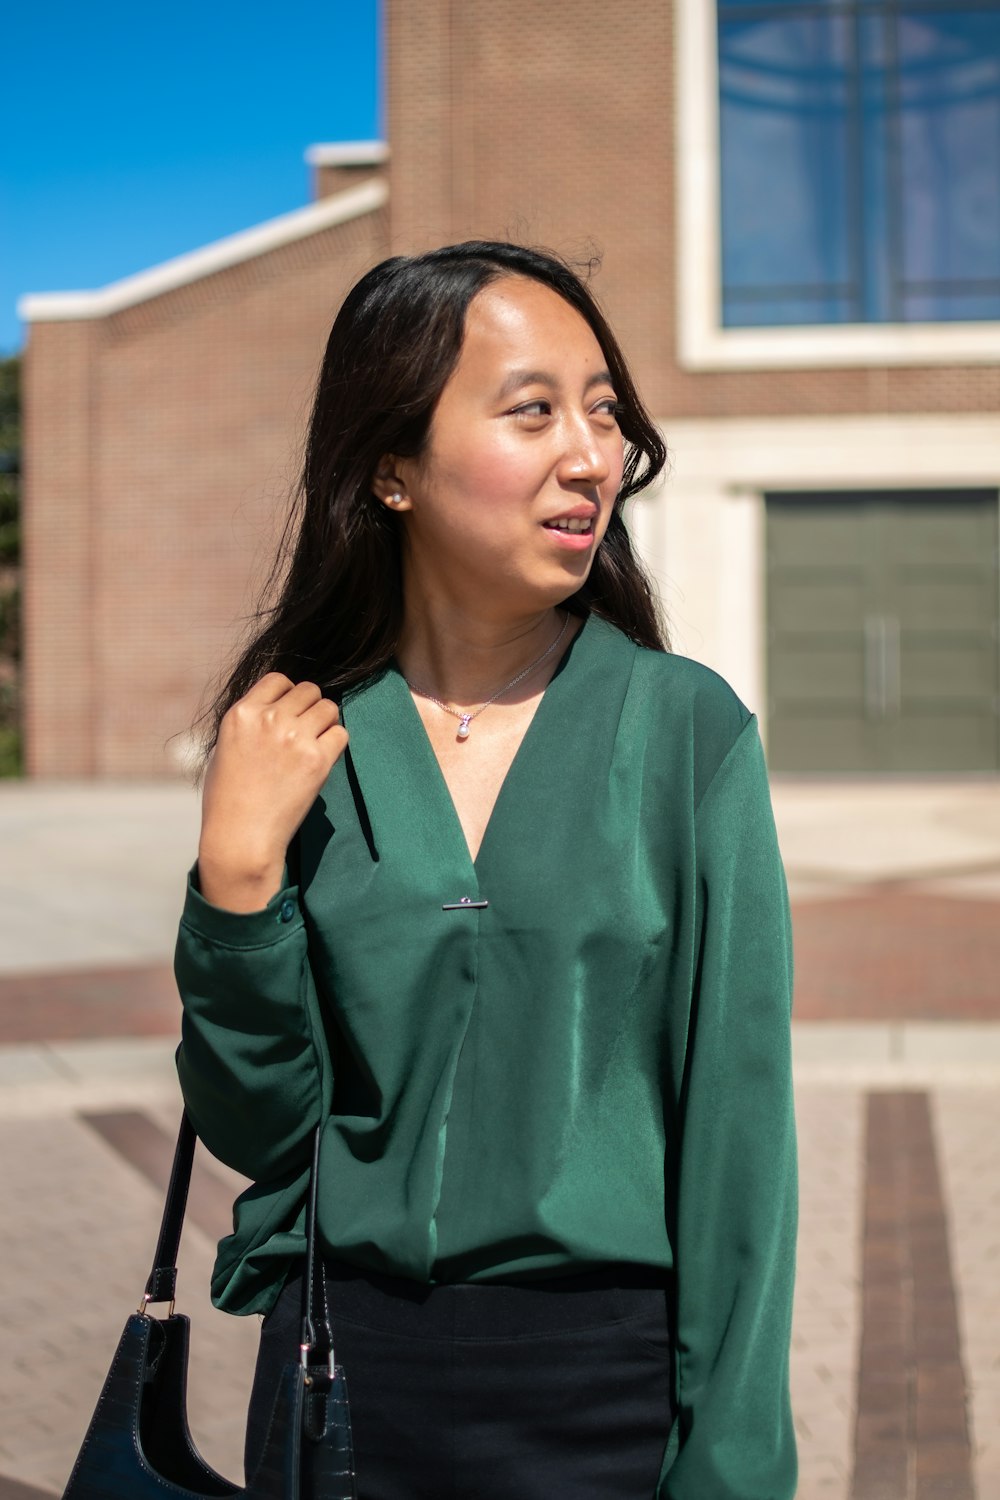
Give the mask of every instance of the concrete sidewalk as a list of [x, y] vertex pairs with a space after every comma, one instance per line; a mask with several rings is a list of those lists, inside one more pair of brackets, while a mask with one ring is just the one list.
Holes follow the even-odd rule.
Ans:
[[197, 792], [183, 783], [57, 783], [0, 781], [0, 974], [169, 962], [186, 878], [197, 851], [200, 808]]
[[772, 800], [793, 903], [799, 903], [883, 886], [905, 887], [923, 894], [986, 900], [1000, 899], [1000, 777], [867, 781], [858, 779], [818, 780], [776, 776], [772, 781]]

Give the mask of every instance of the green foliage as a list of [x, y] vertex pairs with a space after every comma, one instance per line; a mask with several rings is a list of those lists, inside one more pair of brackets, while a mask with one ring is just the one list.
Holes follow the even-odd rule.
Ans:
[[20, 731], [15, 727], [0, 727], [0, 778], [20, 777], [23, 773], [22, 750]]
[[20, 358], [0, 359], [0, 777], [20, 776], [23, 770], [20, 725], [18, 668], [20, 656], [20, 605], [17, 572], [20, 560], [20, 465], [21, 459]]
[[19, 560], [20, 550], [19, 488], [17, 476], [0, 472], [0, 565], [16, 566]]
[[[19, 559], [20, 545], [19, 504], [19, 483], [21, 452], [20, 378], [21, 372], [20, 357], [15, 357], [0, 360], [0, 564], [16, 565]], [[2, 634], [0, 634], [0, 650], [2, 650]]]
[[7, 454], [20, 455], [20, 399], [21, 363], [19, 355], [7, 358], [0, 358], [0, 459]]
[[[16, 663], [20, 658], [20, 590], [16, 584], [11, 587], [0, 587], [0, 642], [4, 656]], [[0, 723], [3, 722], [4, 702], [0, 694]]]
[[16, 680], [0, 681], [0, 777], [18, 777], [23, 773], [21, 736], [19, 724], [18, 690]]

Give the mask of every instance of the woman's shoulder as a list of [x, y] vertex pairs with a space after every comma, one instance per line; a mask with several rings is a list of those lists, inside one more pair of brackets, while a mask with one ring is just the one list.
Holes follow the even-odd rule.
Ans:
[[671, 652], [658, 651], [634, 644], [613, 627], [601, 622], [601, 632], [613, 632], [617, 640], [604, 636], [611, 654], [621, 653], [622, 666], [628, 661], [628, 685], [623, 706], [623, 725], [628, 740], [644, 744], [644, 757], [661, 761], [664, 774], [672, 778], [685, 766], [697, 799], [755, 717], [730, 684], [715, 670], [689, 657]]
[[757, 738], [754, 715], [724, 678], [706, 665], [685, 656], [639, 649], [636, 666], [642, 691], [651, 704], [646, 738], [654, 744], [670, 739], [689, 770], [693, 804], [697, 809], [722, 768], [734, 754], [754, 753], [748, 737]]
[[672, 652], [662, 652], [638, 647], [634, 673], [648, 691], [651, 703], [657, 711], [685, 715], [706, 732], [713, 729], [731, 739], [736, 738], [752, 717], [752, 713], [725, 678], [708, 666], [692, 658]]
[[591, 616], [587, 630], [615, 655], [620, 654], [623, 666], [628, 658], [632, 693], [638, 695], [649, 713], [657, 719], [686, 720], [699, 732], [733, 741], [754, 717], [730, 684], [716, 671], [692, 658], [669, 651], [660, 651], [637, 645], [606, 620]]

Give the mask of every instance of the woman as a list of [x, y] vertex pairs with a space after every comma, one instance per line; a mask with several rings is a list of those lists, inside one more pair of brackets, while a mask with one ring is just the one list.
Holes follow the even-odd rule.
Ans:
[[219, 698], [197, 865], [181, 926], [176, 965], [185, 1011], [179, 1071], [192, 1120], [211, 1150], [255, 1182], [239, 1201], [212, 1283], [216, 1304], [235, 1313], [266, 1312], [248, 1435], [248, 1461], [257, 1453], [278, 1371], [297, 1346], [297, 1259], [312, 1127], [324, 1125], [318, 1223], [328, 1270], [337, 1352], [349, 1384], [362, 1497], [660, 1497], [664, 1500], [786, 1500], [796, 1487], [787, 1375], [795, 1218], [794, 1140], [789, 1063], [790, 972], [787, 903], [755, 720], [713, 672], [666, 652], [646, 579], [631, 552], [620, 509], [666, 462], [614, 337], [586, 287], [557, 259], [510, 245], [477, 241], [379, 265], [351, 291], [331, 331], [311, 421], [299, 516], [279, 597]]

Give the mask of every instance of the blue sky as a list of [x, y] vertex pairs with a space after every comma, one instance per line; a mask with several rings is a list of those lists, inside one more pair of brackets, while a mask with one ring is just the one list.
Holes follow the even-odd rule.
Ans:
[[10, 7], [4, 21], [4, 120], [0, 151], [0, 355], [16, 351], [24, 335], [14, 307], [22, 292], [89, 290], [306, 203], [311, 195], [303, 151], [312, 142], [381, 139], [376, 0], [326, 0], [325, 5], [292, 0], [274, 6], [224, 0], [177, 0], [169, 6], [42, 1]]

